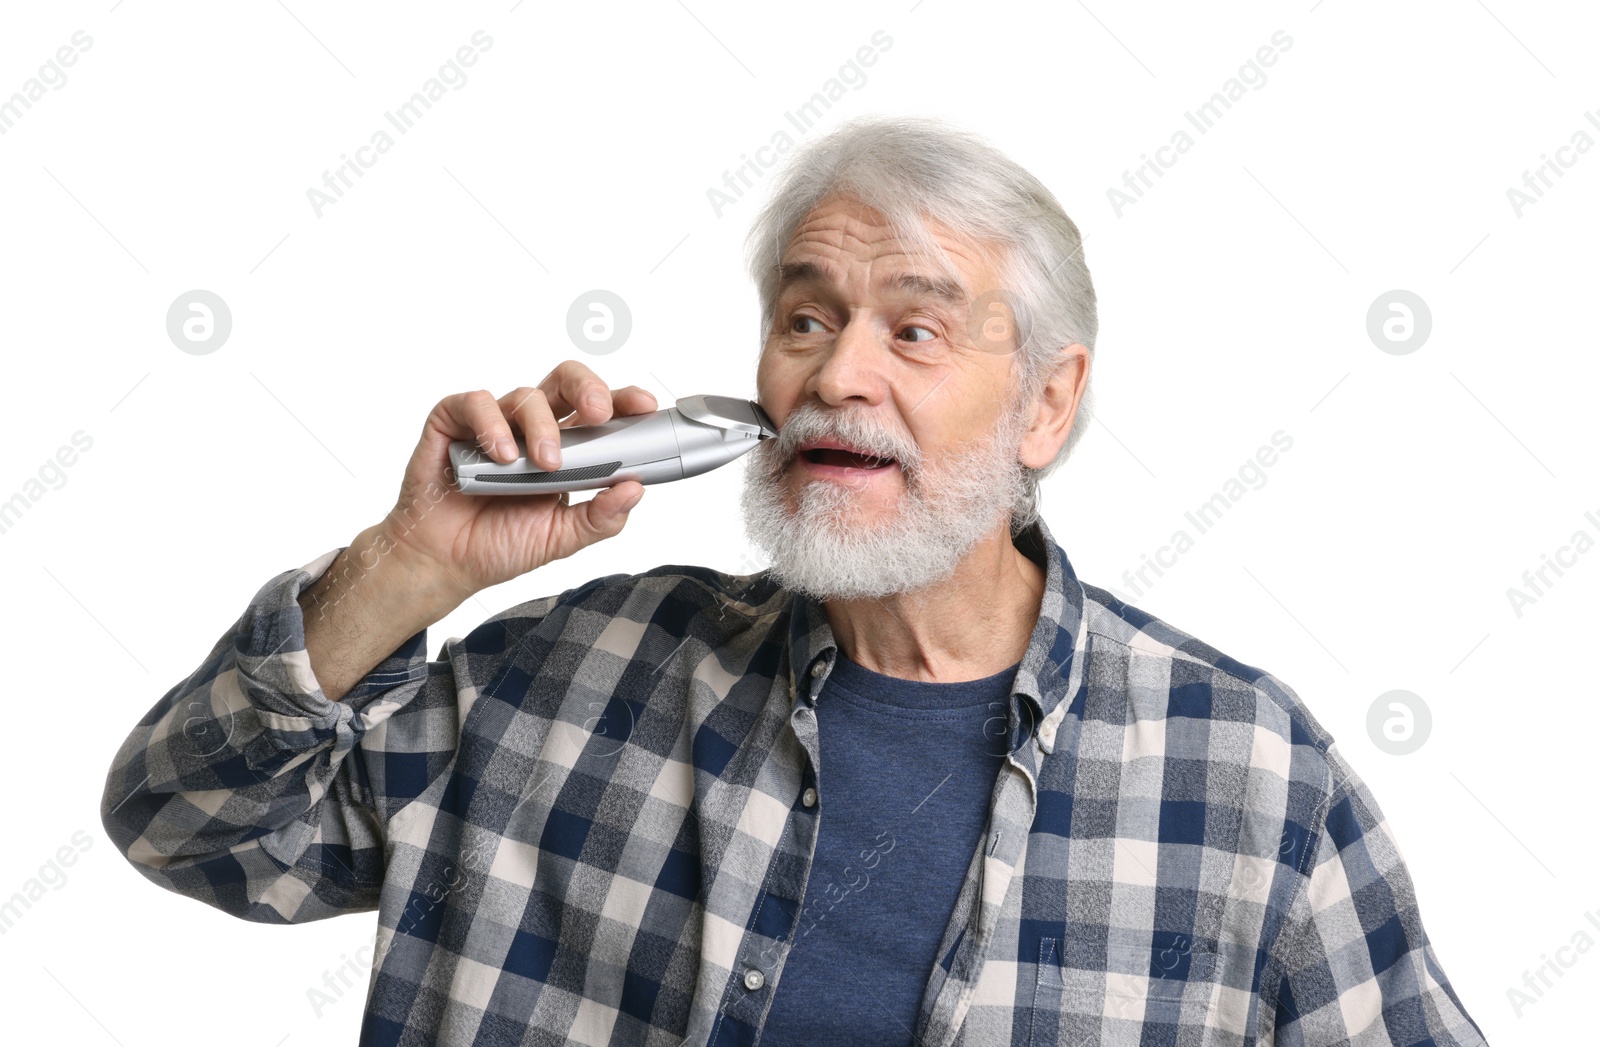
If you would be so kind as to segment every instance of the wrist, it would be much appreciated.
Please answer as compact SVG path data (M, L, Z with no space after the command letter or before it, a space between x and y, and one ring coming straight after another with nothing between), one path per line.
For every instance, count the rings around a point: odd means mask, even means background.
M326 698L340 701L357 683L410 638L428 628L455 608L465 596L440 585L434 577L406 559L379 528L370 528L360 533L334 560L325 573L297 596L303 616L306 657Z
M430 605L441 607L440 618L477 592L454 566L420 550L392 527L390 516L385 518L362 532L356 539L366 543L363 547L368 561L388 565L397 584L403 584L408 592Z
M328 572L329 577L337 575L329 594L320 594L325 601L329 596L337 603L347 593L362 592L358 602L374 609L387 606L386 615L405 607L404 616L414 632L434 623L459 606L471 593L448 568L398 539L387 527L384 521L365 529L356 536Z

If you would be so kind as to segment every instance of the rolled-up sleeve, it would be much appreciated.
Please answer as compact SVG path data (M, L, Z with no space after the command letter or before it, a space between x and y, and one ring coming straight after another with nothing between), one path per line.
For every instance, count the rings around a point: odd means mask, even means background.
M1278 1047L1321 1047L1327 1045L1470 1047L1487 1043L1450 985L1423 928L1414 889L1394 837L1372 795L1336 749L1328 749L1330 784L1327 805L1294 899L1271 953L1264 1019Z
M268 581L191 675L171 690L140 720L114 757L101 802L101 820L113 843L146 878L248 921L291 924L375 909L384 869L383 827L388 816L449 764L456 742L457 690L449 663L426 661L426 629L407 640L337 702L325 697L310 667L298 594L330 568L342 547ZM401 751L388 760L386 737Z

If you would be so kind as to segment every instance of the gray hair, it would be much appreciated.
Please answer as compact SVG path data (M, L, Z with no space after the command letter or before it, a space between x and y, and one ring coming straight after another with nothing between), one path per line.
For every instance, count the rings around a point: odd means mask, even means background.
M999 275L1016 318L1020 343L1012 373L1014 397L1008 409L1027 410L1060 364L1059 350L1076 342L1086 346L1092 364L1097 326L1096 298L1078 229L1048 189L1032 174L977 136L930 117L856 118L797 151L778 174L770 199L755 219L746 240L747 264L760 294L762 343L771 333L779 276L777 265L799 225L818 203L835 193L855 199L880 214L912 255L945 276L960 276L924 224L932 219L985 258ZM1038 483L1064 461L1090 422L1090 399L1087 387L1068 436L1056 457L1042 469L1027 469L1025 492L1013 507L1011 527L1016 534L1038 519Z

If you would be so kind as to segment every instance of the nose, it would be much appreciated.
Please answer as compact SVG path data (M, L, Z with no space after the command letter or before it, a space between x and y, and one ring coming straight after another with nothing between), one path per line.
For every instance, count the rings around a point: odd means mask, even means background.
M868 313L853 312L829 348L815 379L815 394L833 408L848 404L874 407L884 402L887 394L887 381L882 369L884 349L880 343L880 337Z

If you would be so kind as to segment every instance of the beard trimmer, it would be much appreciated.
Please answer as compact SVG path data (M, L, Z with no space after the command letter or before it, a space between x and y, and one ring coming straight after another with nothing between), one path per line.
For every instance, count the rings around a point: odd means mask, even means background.
M450 447L450 461L461 491L468 494L517 495L599 489L630 479L648 485L674 481L702 474L737 459L765 439L777 437L777 427L759 404L752 401L709 395L680 397L673 407L646 414L619 417L597 425L568 427L560 431L560 468L549 472L533 465L523 436L515 438L519 457L505 464L491 458L470 441L453 441Z

